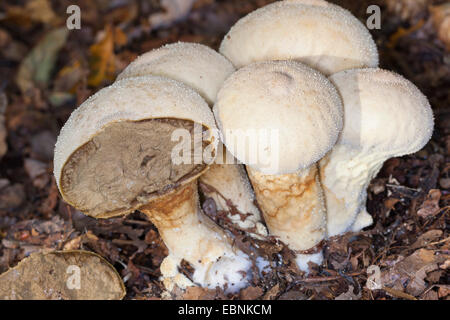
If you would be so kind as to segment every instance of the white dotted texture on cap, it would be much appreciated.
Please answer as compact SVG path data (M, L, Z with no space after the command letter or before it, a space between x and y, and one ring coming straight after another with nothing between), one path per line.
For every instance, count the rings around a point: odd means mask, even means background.
M136 121L161 118L167 118L188 120L202 124L209 129L210 136L207 138L214 144L214 151L217 147L218 139L213 137L217 129L213 115L208 105L200 95L192 89L180 82L157 76L147 76L125 79L117 82L99 91L87 100L73 112L61 130L55 146L54 163L54 174L59 188L62 168L73 153L80 147L88 142L108 125L115 122L126 121Z
M225 56L238 68L257 61L278 60L296 60L306 64L328 75L347 69L369 67L378 67L378 50L369 32L363 24L347 10L333 4L323 5L319 3L314 5L305 4L300 1L281 1L266 6L254 11L237 22L223 39L220 49L221 53Z
M342 128L343 122L343 111L341 99L337 91L328 79L319 72L303 64L292 61L272 61L252 64L239 70L228 78L219 92L217 101L213 109L224 143L229 151L240 161L265 174L285 174L292 173L307 167L321 159L334 145ZM258 159L253 164L249 150L244 148L240 149L236 146L243 137L241 131L254 130L260 143L266 138L265 133L269 136L278 131L279 145L269 144L269 147L258 153ZM276 166L271 164L276 161Z
M180 81L187 84L200 93L211 105L215 100L218 90L227 77L235 71L232 63L223 56L207 46L195 43L180 43L169 44L141 55L126 68L118 77L118 80L131 77L150 75L150 74L163 76Z
M305 5L320 6L327 6L331 5L330 3L324 0L283 0L286 2L297 3Z
M414 84L400 75L392 72L376 68L368 68L343 71L333 75L330 78L340 92L344 105L344 115L345 123L339 143L346 144L372 152L385 153L391 156L400 156L420 150L430 139L433 133L434 121L432 110L428 100Z

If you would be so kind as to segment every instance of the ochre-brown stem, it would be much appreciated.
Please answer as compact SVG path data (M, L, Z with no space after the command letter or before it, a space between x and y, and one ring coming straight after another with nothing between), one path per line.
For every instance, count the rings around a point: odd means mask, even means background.
M249 176L252 182L258 202L264 215L265 220L271 234L277 236L294 250L304 251L314 247L324 239L326 228L326 216L322 192L318 176L317 166L314 165L309 168L293 174L279 175L264 175L255 170L248 168Z

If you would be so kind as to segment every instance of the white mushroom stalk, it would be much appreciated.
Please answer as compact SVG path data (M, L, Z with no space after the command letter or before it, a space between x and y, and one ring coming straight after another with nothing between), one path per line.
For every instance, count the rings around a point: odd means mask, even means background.
M217 146L216 128L214 118L208 104L194 90L180 82L157 76L147 76L121 80L95 94L74 111L62 129L55 147L54 172L58 187L64 200L86 214L96 218L105 218L127 214L135 210L142 210L156 226L169 250L169 256L161 267L164 282L170 290L175 284L184 287L193 283L178 271L178 265L183 258L194 267L193 281L199 285L212 288L218 286L230 291L235 291L247 285L251 263L246 255L232 246L232 241L223 230L214 225L199 208L196 179L208 169L208 163L201 159L197 162L194 155L187 163L176 163L173 152L180 142L173 139L174 132L188 132L187 151L193 155L198 148L207 153L214 159ZM201 127L201 139L195 139L195 127Z
M378 54L376 46L369 32L363 24L348 11L336 5L319 0L292 0L275 2L252 12L237 22L223 39L220 49L221 53L226 57L238 68L258 61L281 60L295 60L306 64L327 75L352 68L378 67Z
M303 270L308 270L308 261L321 262L322 257L319 245L326 236L326 211L316 163L334 146L342 126L342 103L337 91L328 79L318 72L300 63L291 61L274 61L251 64L239 70L227 79L219 93L213 110L225 145L234 156L247 166L250 179L270 233L278 237L298 253L297 264Z
M197 183L194 181L178 189L173 193L151 202L140 209L155 225L169 250L170 254L163 262L160 269L164 277L163 281L167 289L171 291L175 285L183 289L192 285L191 281L178 271L182 259L188 261L195 270L192 276L192 281L206 287L213 289L217 286L224 288L228 292L235 292L243 288L251 278L251 274L244 274L250 269L251 264L247 256L242 252L231 247L232 239L201 211L198 201Z
M217 93L226 78L235 71L234 66L227 59L210 48L201 44L180 42L167 45L155 50L146 53L140 56L133 62L118 76L118 80L133 77L149 75L158 75L180 81L195 89L211 106L215 101ZM219 144L218 149L218 156L215 163L211 164L210 169L198 178L205 196L214 199L218 210L225 211L232 222L236 224L240 229L263 236L267 235L267 231L261 220L261 215L254 202L254 195L244 168Z
M329 236L339 235L347 231L358 231L372 223L372 218L366 211L367 186L380 170L384 161L389 158L413 153L421 149L431 138L434 124L432 110L426 97L409 81L397 74L385 70L368 68L343 71L329 77L339 91L344 103L344 128L336 145L330 153L320 161L321 179L326 199L328 218L328 232Z

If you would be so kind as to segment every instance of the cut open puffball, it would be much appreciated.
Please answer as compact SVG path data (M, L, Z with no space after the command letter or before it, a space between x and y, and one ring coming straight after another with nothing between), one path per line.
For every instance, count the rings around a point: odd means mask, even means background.
M139 209L154 223L169 250L170 260L179 263L184 259L195 269L193 280L199 285L213 288L217 286L237 290L246 285L248 280L246 272L251 266L246 256L232 246L232 239L203 214L199 206L196 179L209 168L203 156L206 152L209 161L214 161L218 141L214 119L208 104L194 90L180 82L159 76L146 76L121 80L100 91L74 111L62 129L55 148L55 176L60 191L64 199L82 212L97 218L104 218L126 214ZM183 275L173 276L173 270L161 268L165 284L173 280L181 286L188 282ZM177 147L181 137L188 149L184 151L190 155L186 162L177 163ZM210 274L216 263L227 266L223 275ZM197 148L201 151L200 155L196 153Z
M197 43L178 42L173 44L169 44L141 55L134 61L118 76L118 80L134 77L150 75L157 75L162 76L183 82L199 93L205 100L211 104L215 102L217 93L226 78L235 71L233 65L225 57L208 47ZM267 231L261 220L260 212L254 203L254 195L244 168L226 150L220 143L217 149L218 153L215 163L211 164L209 169L198 178L204 195L213 199L218 210L227 212L229 219L239 228L246 231L251 235L260 236L267 236Z
M94 253L86 251L56 251L45 253L34 253L20 262L17 266L0 275L0 300L121 300L126 294L125 287L121 278L115 269L102 257Z

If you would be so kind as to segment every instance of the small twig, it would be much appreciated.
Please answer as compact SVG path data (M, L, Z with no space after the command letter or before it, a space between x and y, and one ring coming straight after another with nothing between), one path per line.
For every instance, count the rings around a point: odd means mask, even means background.
M392 184L387 183L386 186L389 187L400 189L406 189L417 192L422 192L422 190L421 189L417 189L408 187L402 185L398 185Z
M399 298L410 300L418 300L417 298L402 291L386 287L383 287L382 290L386 291L388 294L394 297Z
M135 220L131 219L128 219L123 222L131 224L147 226L151 224L150 222L146 221Z
M354 272L356 273L337 275L339 276L320 277L312 277L299 280L297 281L300 282L304 282L309 283L320 282L335 281L346 277L344 276L352 277L360 275L364 273L365 272Z
M147 267L139 265L135 265L136 267L140 269L145 273L149 274L153 276L158 277L159 275L158 273L154 271Z
M436 245L442 243L446 243L444 242L450 241L450 237L446 237L448 238L442 239L442 240L430 243L429 243L426 245L422 247L426 247L432 245Z

